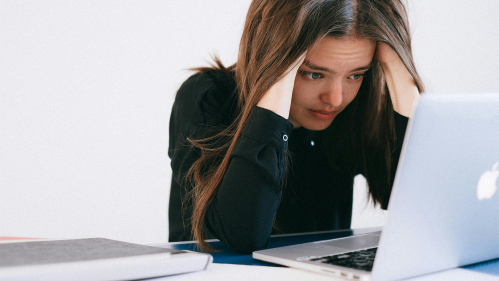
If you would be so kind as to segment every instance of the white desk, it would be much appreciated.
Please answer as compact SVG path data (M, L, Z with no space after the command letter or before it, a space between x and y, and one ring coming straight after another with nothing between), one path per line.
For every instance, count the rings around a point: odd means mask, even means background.
M154 279L160 281L197 281L201 280L206 281L219 281L223 280L240 281L248 281L252 280L265 281L265 280L272 281L301 281L305 280L324 281L344 281L348 279L337 278L317 273L291 268L243 265L223 264L212 264L208 269L204 271ZM492 275L466 269L458 268L406 280L415 281L483 281L499 281L499 275ZM499 265L496 267L499 269Z

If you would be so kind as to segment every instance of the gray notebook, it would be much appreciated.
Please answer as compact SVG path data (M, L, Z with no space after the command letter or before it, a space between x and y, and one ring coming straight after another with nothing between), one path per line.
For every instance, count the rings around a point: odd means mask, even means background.
M60 280L128 280L164 276L202 270L206 268L212 261L212 257L207 254L141 245L100 238L90 238L86 239L58 240L39 240L22 242L0 243L0 280L31 280L35 279Z

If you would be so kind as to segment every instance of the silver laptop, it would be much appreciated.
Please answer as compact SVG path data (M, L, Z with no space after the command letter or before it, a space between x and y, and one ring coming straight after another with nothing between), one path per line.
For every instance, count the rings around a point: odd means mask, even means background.
M396 280L444 270L499 257L499 192L496 193L499 174L499 94L423 94L420 99L413 118L410 119L388 208L389 218L382 232L258 251L253 253L253 258L273 263L359 280Z

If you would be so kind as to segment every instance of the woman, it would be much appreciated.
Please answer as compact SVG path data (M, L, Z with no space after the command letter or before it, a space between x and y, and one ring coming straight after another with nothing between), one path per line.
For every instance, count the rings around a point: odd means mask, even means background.
M197 240L202 250L212 250L203 239L216 237L242 254L266 247L271 233L295 233L349 228L351 220L353 177L360 173L366 177L372 199L386 209L411 108L424 88L414 66L406 11L400 0L254 0L250 6L242 36L237 63L227 69L217 60L218 67L198 69L198 73L187 80L178 91L171 115L169 152L173 173L169 207L170 241Z

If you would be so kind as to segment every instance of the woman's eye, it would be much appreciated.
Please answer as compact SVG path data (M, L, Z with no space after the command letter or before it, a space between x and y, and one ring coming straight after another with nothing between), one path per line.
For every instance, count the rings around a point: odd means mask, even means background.
M351 78L349 79L357 80L361 79L363 76L363 74L355 74L348 77Z
M306 72L305 75L309 78L313 80L315 80L321 78L322 75L319 73Z

